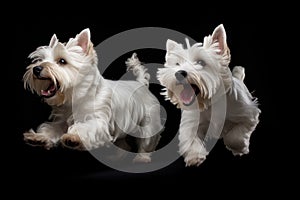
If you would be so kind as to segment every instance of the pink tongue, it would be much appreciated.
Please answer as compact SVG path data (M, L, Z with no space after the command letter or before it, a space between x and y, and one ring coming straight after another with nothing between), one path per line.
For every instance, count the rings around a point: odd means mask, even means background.
M52 85L46 90L41 90L41 94L45 96L47 96L51 95L51 94L55 89L54 83L53 85Z
M180 97L183 103L185 104L189 104L191 103L193 99L195 94L193 88L189 85L184 85L184 89L183 90L180 94Z

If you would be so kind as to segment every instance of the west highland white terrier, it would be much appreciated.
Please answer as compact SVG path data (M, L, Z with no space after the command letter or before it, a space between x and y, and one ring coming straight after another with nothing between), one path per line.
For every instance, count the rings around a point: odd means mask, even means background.
M179 133L179 153L182 155L187 166L200 165L206 158L209 152L206 143L210 138L217 140L222 137L225 145L235 155L241 155L249 153L249 143L251 134L255 129L259 121L259 115L261 112L258 106L257 99L252 96L243 81L245 76L244 68L239 66L234 67L231 73L229 66L231 58L230 51L227 45L225 29L222 24L217 26L211 35L204 37L204 42L195 44L191 47L187 39L187 48L176 42L171 40L167 40L166 47L165 67L158 70L157 75L159 81L165 90L162 94L182 111ZM212 118L212 114L213 106L217 105L221 101L225 101L224 120L219 116ZM214 133L207 135L210 125L213 131L220 128L220 134Z
M160 138L160 132L162 128L160 116L160 104L156 97L152 94L148 88L150 75L138 59L135 53L126 61L127 69L133 71L137 81L125 80L114 81L103 78L98 69L98 57L96 52L90 39L90 29L84 29L74 38L70 38L68 42L64 43L59 42L55 34L52 37L48 46L43 46L39 47L28 56L34 61L28 67L23 77L25 90L28 87L32 92L37 94L42 97L45 102L52 107L52 111L48 121L39 125L36 131L32 129L24 134L24 140L28 143L34 146L42 146L49 149L55 146L60 142L66 147L81 150L90 150L119 141L122 141L127 134L130 133L136 136L137 142L138 154L133 161L151 162L150 153L155 150Z

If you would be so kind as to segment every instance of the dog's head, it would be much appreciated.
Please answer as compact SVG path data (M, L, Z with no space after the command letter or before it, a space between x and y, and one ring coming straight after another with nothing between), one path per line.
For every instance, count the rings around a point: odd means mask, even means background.
M48 46L40 46L28 56L33 61L26 69L26 71L23 77L24 85L25 89L28 88L34 93L34 92L40 96L50 105L54 105L59 106L71 100L73 87L80 83L80 77L92 67L97 66L97 56L93 48L93 44L90 40L90 29L85 29L78 34L77 34L75 38L70 38L68 42L64 43L59 42L55 34L52 37Z
M182 44L178 44L177 42L170 40L167 41L166 46L166 58L165 67L158 70L157 76L161 85L164 86L166 91L162 94L169 100L179 108L188 110L197 108L197 109L204 110L210 105L212 97L220 90L222 84L223 84L225 92L230 88L232 79L230 70L228 66L230 61L230 52L227 46L225 29L222 24L215 28L215 29L211 35L205 37L203 43L197 43L190 47L188 40L187 41L187 48L183 48Z

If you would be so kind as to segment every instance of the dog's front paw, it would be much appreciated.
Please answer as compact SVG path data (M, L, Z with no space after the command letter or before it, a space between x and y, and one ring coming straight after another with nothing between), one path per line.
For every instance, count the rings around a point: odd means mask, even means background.
M67 133L63 135L62 134L61 141L61 142L63 145L64 146L71 149L82 150L86 150L79 136L80 135Z
M187 167L192 166L198 166L202 163L203 163L206 158L206 156L199 153L191 153L187 154L187 155L184 160L186 164Z
M36 133L31 129L30 131L23 134L24 138L24 141L28 144L32 146L38 146L46 148L48 150L54 146L55 144L55 143L51 141L49 137L45 136L44 134Z

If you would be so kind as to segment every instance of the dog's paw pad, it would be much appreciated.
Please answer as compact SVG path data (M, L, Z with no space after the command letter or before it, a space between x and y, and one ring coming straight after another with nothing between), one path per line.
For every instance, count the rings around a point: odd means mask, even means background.
M150 163L151 161L151 157L149 155L145 154L137 154L135 158L133 160L134 163Z
M75 134L65 134L61 137L61 141L64 146L72 149L77 149L82 150L84 149L83 145L79 136Z

